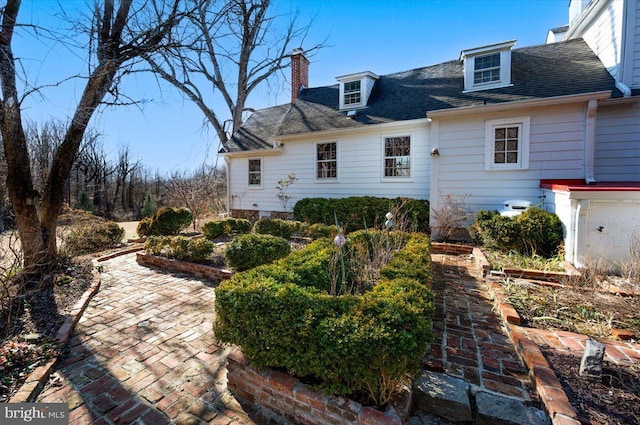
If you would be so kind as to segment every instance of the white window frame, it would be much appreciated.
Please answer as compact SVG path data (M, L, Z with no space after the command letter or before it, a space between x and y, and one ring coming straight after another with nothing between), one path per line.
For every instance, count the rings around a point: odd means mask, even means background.
M525 170L529 168L530 136L530 117L517 117L515 118L491 120L486 121L485 130L485 170L491 171L510 170ZM494 163L495 153L495 129L500 128L506 128L509 127L519 127L517 154L519 160L515 163Z
M345 108L362 104L362 95L363 97L362 88L362 80L355 80L351 81L343 83L343 103ZM352 96L358 96L358 102L353 101L347 102L347 98ZM347 86L358 83L358 89L351 89L347 90Z
M511 57L511 49L515 44L515 40L505 42L488 46L465 50L461 52L461 59L464 63L464 92L470 92L512 86L511 79L511 70L512 66ZM499 79L491 81L475 83L475 76L476 72L475 67L476 58L481 58L495 54L500 54L500 66L491 69L499 69Z
M264 175L263 171L264 167L264 161L262 157L253 157L247 159L247 183L249 189L263 189L263 183ZM260 180L260 184L251 184L251 174L256 172L251 172L251 161L259 161L260 165L260 170L256 173L259 173Z
M314 178L316 182L337 182L339 178L339 160L340 154L339 147L340 145L338 140L326 140L324 141L316 141L314 144L314 155L313 153L314 163L313 169L314 174ZM318 146L324 144L335 144L335 148L336 156L335 160L323 160L323 162L335 162L336 177L318 177L318 166L320 161L318 157Z
M501 80L501 56L500 52L487 53L489 54L479 55L474 57L473 81L473 85L477 86L485 84L494 84ZM488 58L498 57L498 65L485 68L477 69L476 65L479 59ZM482 81L476 82L476 77L479 73L481 75L486 72L491 72L492 79L497 74L497 78L486 81ZM493 72L497 71L497 73Z
M347 110L360 108L364 106L365 95L364 90L366 84L363 78L358 78L344 81L340 83L340 109ZM345 97L350 94L354 94L359 92L360 96L360 102L345 103ZM346 91L345 88L346 85L355 82L360 82L360 87L359 91Z
M382 135L381 146L381 177L382 181L392 182L403 181L410 181L413 179L414 159L414 145L413 141L414 137L413 134L402 133L404 134L392 134ZM393 156L386 156L386 140L392 138L401 138L405 137L409 138L409 176L386 176L386 162L387 158L393 158Z

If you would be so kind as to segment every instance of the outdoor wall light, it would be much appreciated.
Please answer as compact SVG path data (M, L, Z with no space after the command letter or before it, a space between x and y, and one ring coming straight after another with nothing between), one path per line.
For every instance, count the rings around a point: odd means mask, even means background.
M437 148L433 148L435 149L432 149L430 154L431 154L432 157L435 157L440 155L439 150Z

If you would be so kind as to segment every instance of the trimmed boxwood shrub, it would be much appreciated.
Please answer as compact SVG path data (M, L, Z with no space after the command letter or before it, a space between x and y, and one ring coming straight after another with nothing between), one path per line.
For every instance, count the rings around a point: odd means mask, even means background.
M469 227L469 232L475 242L490 248L497 249L505 252L514 251L527 255L536 254L546 257L551 257L557 254L563 240L563 234L562 223L557 215L534 207L528 209L521 214L512 218L503 216L496 211L478 211L473 224Z
M189 210L185 208L176 208L162 207L153 216L142 220L138 223L137 232L139 236L164 236L177 235L183 230L191 224L193 216Z
M394 269L384 273L388 278L383 278L372 290L360 295L331 296L327 292L328 284L327 265L338 248L328 239L320 239L276 262L237 274L216 289L214 333L219 341L239 345L256 366L283 368L299 376L312 376L320 379L323 390L340 395L349 395L358 392L368 393L376 404L384 405L395 391L397 385L408 374L419 370L422 357L431 338L431 321L434 309L430 283L429 243L425 235L413 235L407 241L408 253L401 250L393 256L399 256ZM406 261L415 255L425 259L411 264L408 270L402 268ZM422 280L417 280L409 276L420 276Z
M405 214L417 231L427 231L429 227L429 203L425 200L418 200L407 198L397 198L393 199L366 196L362 197L334 198L329 199L323 198L304 198L297 202L293 210L295 220L311 223L322 223L328 225L335 225L335 217L337 216L338 222L350 231L374 227L374 225L381 226L384 221L384 216L389 210L403 205L397 213Z
M260 234L268 234L281 237L287 239L291 238L292 235L296 233L300 233L304 223L296 221L277 219L261 219L254 224L253 229L254 232Z
M244 271L273 261L286 256L290 253L291 248L287 240L276 236L256 234L243 234L235 237L225 251L225 257L229 266L233 268L237 271Z
M125 233L124 229L116 223L112 221L107 221L79 227L68 234L65 240L65 246L66 250L73 255L78 255L98 252L103 250L120 246Z
M204 224L201 230L207 239L212 240L225 236L228 236L247 233L251 232L252 227L250 221L245 219L225 218L227 219L210 221Z
M203 238L190 238L182 236L150 236L145 243L145 248L148 253L178 260L199 263L205 262L213 252L214 248L214 243Z

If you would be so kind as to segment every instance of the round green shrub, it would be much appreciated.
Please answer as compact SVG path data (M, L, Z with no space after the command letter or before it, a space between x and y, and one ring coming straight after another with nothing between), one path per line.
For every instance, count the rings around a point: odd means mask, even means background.
M107 221L78 228L73 230L67 237L65 241L66 249L73 255L78 255L98 252L107 249L114 248L120 246L125 233L124 229L116 223L112 221Z
M189 210L185 208L174 208L162 207L154 214L151 226L151 234L156 235L178 235L183 230L191 224L193 216Z
M252 229L252 222L246 219L236 218L227 218L225 221L227 222L230 230L229 231L231 234L236 235L250 233Z
M211 221L204 223L201 230L204 235L207 239L212 240L216 239L224 235L227 231L227 227L225 221L221 220L214 220L216 221Z
M561 221L557 215L534 207L528 209L521 214L512 218L500 215L497 211L478 211L473 224L469 227L469 232L474 242L481 244L489 248L500 250L504 252L514 251L527 255L536 254L546 257L551 257L557 254L563 240L563 230Z
M296 221L277 219L261 219L254 224L253 229L254 232L260 234L268 234L281 237L285 239L290 239L293 234L300 233L305 226L303 222Z
M243 234L235 237L225 251L225 257L229 266L238 271L242 271L250 269L260 265L269 263L286 256L290 253L291 248L287 240L276 236L255 234Z
M202 231L207 239L212 240L225 236L230 236L234 235L250 233L252 228L252 225L250 221L246 219L227 218L222 220L216 220L205 223L202 227Z
M143 237L150 236L151 234L151 226L153 221L153 217L148 217L139 221L139 222L136 229L136 233L137 233L139 237Z
M336 225L328 225L320 223L315 223L308 225L304 226L302 230L303 235L312 239L327 238L334 238L337 234Z
M514 219L518 223L523 236L524 246L524 251L529 254L538 254L547 257L552 257L556 255L563 241L563 229L561 220L556 214L550 213L538 208L529 208Z

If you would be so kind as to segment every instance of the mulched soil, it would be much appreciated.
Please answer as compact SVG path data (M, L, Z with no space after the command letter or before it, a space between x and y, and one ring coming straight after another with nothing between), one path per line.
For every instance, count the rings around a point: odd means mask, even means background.
M27 295L10 303L5 296L0 313L0 328L2 332L0 343L0 402L6 402L19 388L31 371L45 360L56 355L60 349L52 342L56 333L77 301L93 281L91 261L79 260L74 263L62 267L58 273L46 277L53 283L37 294Z
M562 330L583 334L602 339L612 339L611 328L627 329L635 333L636 338L640 337L640 297L627 297L579 287L550 287L523 280L516 280L502 283L508 300L516 309L522 320L522 325L539 329ZM579 375L580 357L555 351L547 347L541 347L550 365L558 377L571 403L578 413L583 424L614 425L640 424L640 365L622 366L609 362L603 362L603 375L599 378L586 378Z
M558 377L570 401L578 413L580 422L588 424L619 425L640 424L640 365L631 368L619 366L609 362L604 361L602 375L597 378L580 377L579 372L580 358L570 354L561 354L555 351L546 350L542 347L544 353L550 365Z

